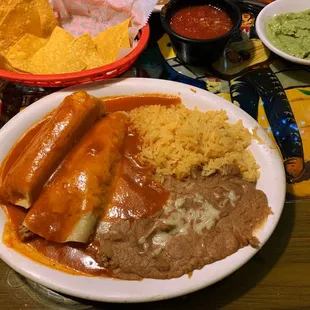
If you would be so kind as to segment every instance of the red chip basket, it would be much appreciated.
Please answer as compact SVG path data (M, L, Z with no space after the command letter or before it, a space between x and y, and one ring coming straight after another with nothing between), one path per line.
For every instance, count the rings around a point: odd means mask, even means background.
M133 51L123 58L113 63L97 68L74 73L41 75L37 74L27 74L12 72L4 70L0 70L0 78L1 78L15 82L34 86L47 87L64 87L84 83L106 79L118 76L128 70L145 48L149 39L150 31L149 25L147 23L139 32L137 36L138 42L137 46L135 47Z

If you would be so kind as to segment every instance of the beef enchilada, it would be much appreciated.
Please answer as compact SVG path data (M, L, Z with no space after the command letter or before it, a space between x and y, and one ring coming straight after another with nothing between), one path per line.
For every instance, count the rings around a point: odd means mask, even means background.
M83 134L104 112L102 101L89 95L85 92L77 92L72 95L67 97L64 101L52 114L36 134L29 142L12 167L6 174L2 174L2 179L0 182L2 185L1 195L2 199L11 203L29 209L37 197L45 183L65 156L67 152Z
M54 174L25 218L24 225L31 231L47 240L51 240L57 242L64 242L73 241L86 243L104 209L108 202L113 186L113 182L121 156L121 150L127 126L128 117L123 112L115 112L94 124L90 129L67 155L58 169Z

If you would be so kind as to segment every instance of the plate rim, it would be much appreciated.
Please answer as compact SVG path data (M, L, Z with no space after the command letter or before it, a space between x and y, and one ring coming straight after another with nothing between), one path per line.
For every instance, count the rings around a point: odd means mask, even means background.
M113 295L105 296L81 291L59 285L63 278L81 279L94 279L99 282L108 281L111 285L117 283L147 283L152 282L155 284L164 281L165 284L178 282L186 284L206 267L201 270L195 270L194 275L189 281L186 275L176 279L164 280L145 279L141 281L131 281L117 280L109 278L104 278L81 276L73 276L47 267L33 261L5 246L1 239L0 246L0 258L5 262L13 269L24 276L55 291L77 297L92 300L104 302L115 302L120 303L127 302L147 302L166 299L175 297L190 293L211 285L226 277L238 269L254 256L270 237L277 225L283 210L286 190L285 191L286 184L283 163L278 151L272 151L278 171L277 177L279 182L278 203L278 211L272 223L272 227L265 236L261 243L259 249L255 249L247 247L241 249L224 259L208 265L208 268L216 266L225 260L231 261L235 264L220 277L216 277L211 281L197 281L200 283L193 285L189 285L182 289L178 288L174 292L170 292L164 288L162 294L150 294L149 296L131 295L130 289L126 296ZM144 84L154 88L153 93L165 91L155 91L158 85L166 85L168 89L175 87L180 92L187 91L191 91L191 97L200 96L206 97L227 107L229 112L232 111L238 115L243 121L246 120L257 126L269 145L273 144L271 140L265 132L255 120L245 112L230 102L205 90L182 83L171 81L146 78L125 78L123 79L114 79L69 87L44 97L22 111L10 120L0 131L0 141L11 132L13 127L33 112L39 114L35 111L47 110L48 102L52 102L57 100L61 102L63 97L77 90L95 91L112 85L124 84L124 87ZM26 262L22 269L18 262L12 261L12 256L17 257ZM240 256L245 252L247 253L245 257L237 261L233 258ZM58 281L49 277L50 274L59 277ZM39 269L39 272L30 270L35 264L35 269ZM0 222L0 234L2 235L3 226ZM0 220L3 218L4 213L1 209ZM40 274L43 269L45 275ZM41 114L40 118L45 114Z

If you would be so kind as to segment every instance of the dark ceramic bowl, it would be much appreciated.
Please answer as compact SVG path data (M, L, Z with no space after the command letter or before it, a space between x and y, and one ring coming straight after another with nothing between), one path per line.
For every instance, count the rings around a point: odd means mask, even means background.
M240 30L242 19L242 15L240 9L232 1L228 0L170 0L162 9L160 15L161 22L165 30L169 36L176 54L180 60L186 63L196 65L200 65L209 63L217 59L222 53L230 38ZM211 5L225 11L229 15L232 20L233 24L231 31L224 35L213 39L191 39L180 35L171 29L170 22L172 15L177 11L185 7L196 5Z

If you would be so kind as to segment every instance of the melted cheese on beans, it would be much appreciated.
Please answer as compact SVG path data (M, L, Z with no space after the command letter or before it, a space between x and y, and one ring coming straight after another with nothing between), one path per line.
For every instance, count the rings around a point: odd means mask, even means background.
M202 196L197 194L194 199L194 202L199 203L200 206L196 208L189 208L189 205L186 203L187 197L178 198L174 201L169 200L168 205L164 208L164 212L162 222L170 228L165 231L159 231L152 237L152 241L153 245L162 249L173 236L181 234L187 234L190 230L194 230L196 233L200 234L205 229L211 229L214 225L220 214L220 211L213 207L207 200L203 200Z

